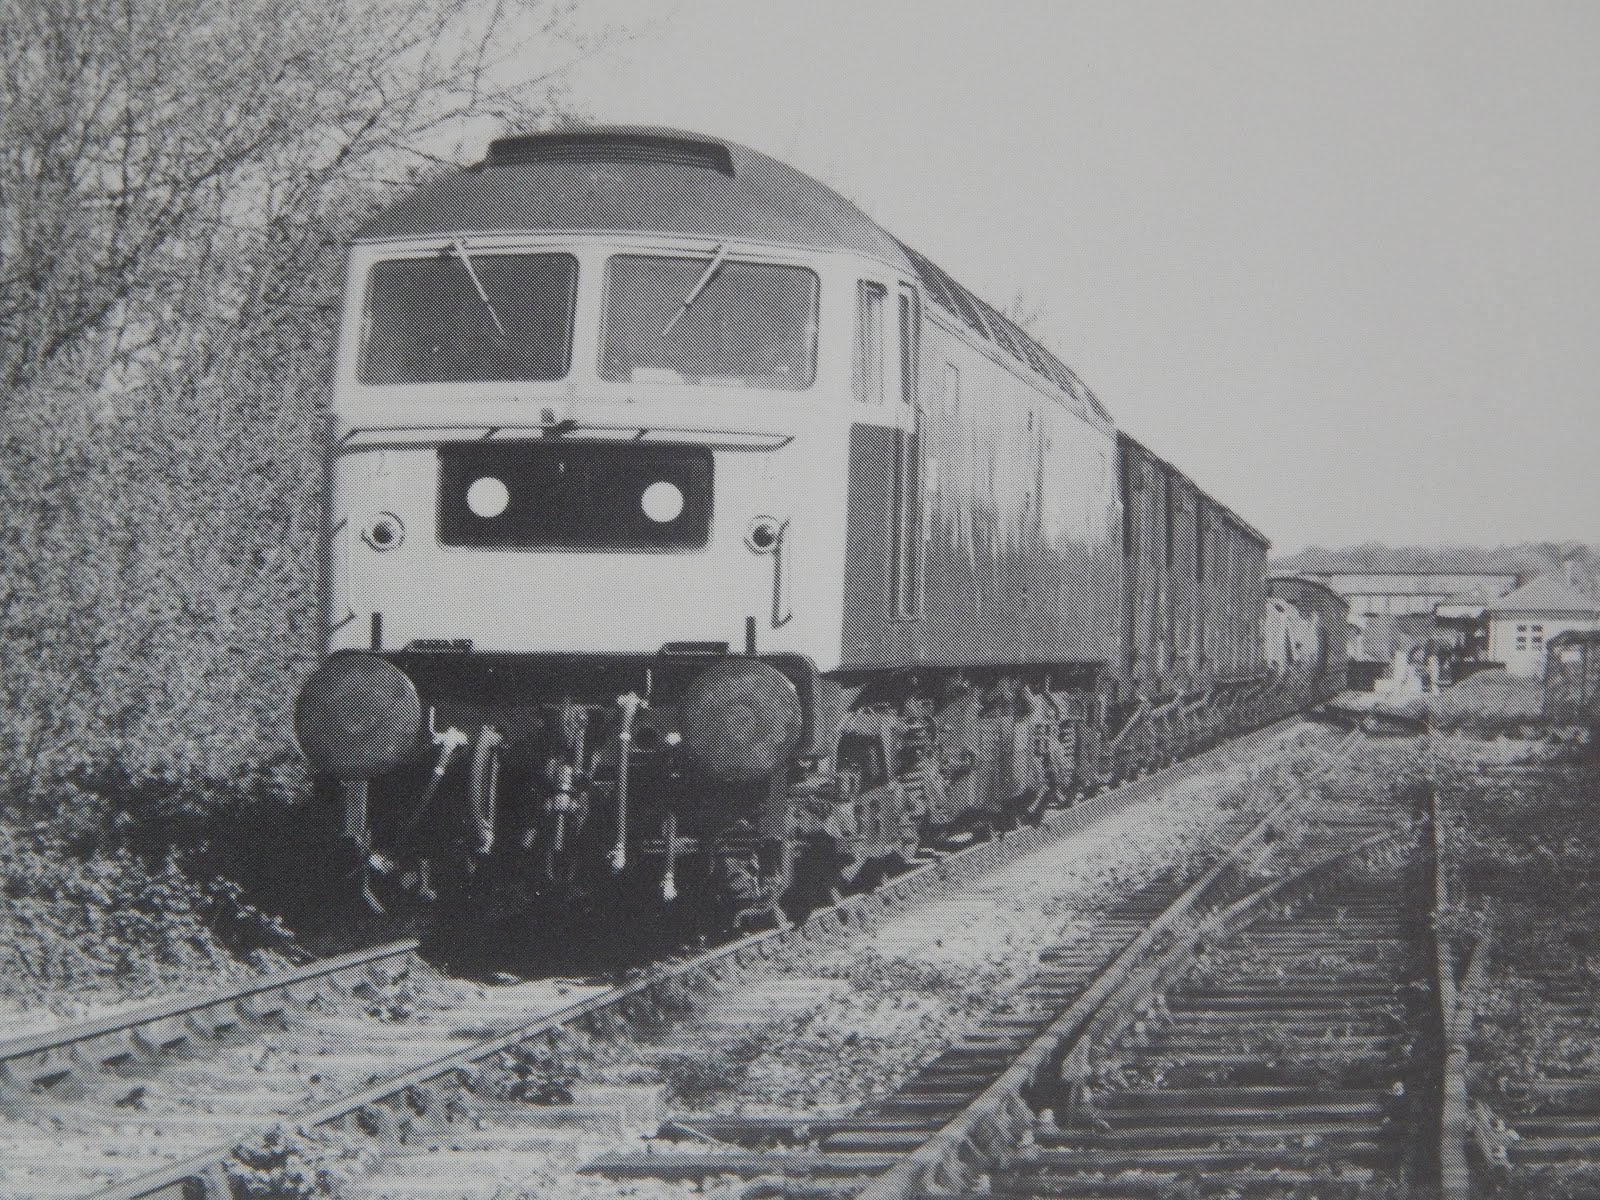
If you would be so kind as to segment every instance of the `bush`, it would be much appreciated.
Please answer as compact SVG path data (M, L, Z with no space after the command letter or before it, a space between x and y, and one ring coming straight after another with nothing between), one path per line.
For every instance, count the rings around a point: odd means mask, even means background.
M101 763L120 762L137 778L172 771L225 779L243 765L291 788L300 781L288 734L292 697L320 650L317 549L322 521L325 408L347 243L368 214L402 188L509 126L533 130L568 118L564 79L580 35L563 0L357 0L331 5L311 0L31 0L0 21L0 63L11 90L0 114L0 371L7 416L0 434L0 662L0 784L32 789Z
M47 1003L70 991L76 999L97 991L114 1000L156 991L174 984L202 983L246 967L279 967L296 950L284 926L244 900L240 887L221 877L191 874L174 851L148 858L119 840L95 819L101 802L92 794L77 792L59 797L74 819L63 822L0 822L0 922L11 931L5 946L17 969L0 972L0 993L20 1002Z

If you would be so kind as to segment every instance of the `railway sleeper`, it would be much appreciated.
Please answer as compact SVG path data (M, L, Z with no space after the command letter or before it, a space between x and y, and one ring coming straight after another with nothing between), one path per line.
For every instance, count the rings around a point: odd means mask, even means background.
M1185 1172L1189 1171L1210 1172L1244 1169L1296 1169L1314 1171L1320 1168L1347 1165L1387 1171L1398 1166L1400 1148L1374 1140L1356 1141L1329 1146L1317 1145L1306 1147L1240 1147L1139 1149L1109 1147L1086 1150L1036 1150L1028 1155L1028 1162L1049 1170L1095 1171L1110 1173L1140 1170Z
M651 1178L685 1183L726 1174L754 1178L766 1175L825 1177L838 1180L874 1177L895 1165L900 1156L894 1153L797 1151L779 1154L733 1152L613 1154L599 1157L581 1167L581 1172L617 1179Z
M1367 1097L1360 1100L1312 1102L1276 1106L1236 1103L1189 1104L1185 1103L1120 1110L1107 1106L1100 1110L1107 1116L1115 1115L1118 1129L1185 1128L1249 1122L1270 1126L1306 1121L1341 1119L1368 1119L1381 1122L1391 1117L1393 1109L1386 1101L1387 1093L1375 1091L1353 1094Z
M1088 1150L1098 1146L1125 1146L1147 1149L1205 1148L1219 1144L1267 1143L1273 1146L1293 1144L1301 1146L1374 1142L1386 1133L1387 1120L1381 1119L1304 1121L1263 1124L1255 1122L1197 1123L1184 1129L1168 1125L1121 1127L1109 1131L1087 1132L1043 1132L1035 1134L1035 1144L1042 1148Z
M997 1172L989 1178L988 1189L980 1196L1020 1200L1166 1200L1176 1194L1227 1200L1278 1200L1297 1187L1311 1189L1317 1200L1365 1200L1376 1173L1366 1169L1346 1167L1336 1176L1330 1171L1291 1170L1207 1172L1201 1180L1192 1173L1150 1172L1109 1177L1102 1175L1067 1176L1052 1174ZM929 1193L915 1200L976 1200L979 1194L965 1195L958 1193L936 1197Z

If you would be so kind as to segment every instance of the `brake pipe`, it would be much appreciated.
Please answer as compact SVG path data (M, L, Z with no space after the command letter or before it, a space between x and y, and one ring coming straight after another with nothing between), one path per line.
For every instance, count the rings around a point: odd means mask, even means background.
M439 750L435 765L421 795L414 804L401 829L401 837L407 837L413 832L431 805L441 785L452 757L456 750L466 745L469 739L467 735L459 729L451 727L441 734L434 734L434 741Z
M344 780L341 785L344 805L344 834L354 841L359 858L355 873L359 878L362 899L374 913L381 915L386 911L371 888L370 873L372 865L371 834L368 816L369 802L369 783L366 779Z
M499 757L498 751L505 739L493 726L485 725L480 728L474 747L471 767L470 804L477 839L476 849L479 854L486 855L493 849L495 838Z
M675 881L675 864L678 851L677 824L677 816L675 811L669 811L664 819L663 838L665 845L665 871L661 884L662 899L670 902L676 898L678 893Z
M619 751L616 782L617 824L616 842L610 853L610 867L615 872L621 872L627 866L627 843L628 791L633 721L636 713L646 702L637 695L631 692L618 698L617 702L622 714L618 735Z

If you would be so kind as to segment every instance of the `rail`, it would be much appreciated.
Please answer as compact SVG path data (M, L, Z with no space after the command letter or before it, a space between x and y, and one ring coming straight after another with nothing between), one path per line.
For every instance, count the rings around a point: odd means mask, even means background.
M1108 966L1092 986L1028 1045L1001 1076L934 1135L863 1190L857 1200L901 1200L943 1189L960 1191L973 1164L993 1156L995 1147L1021 1145L1034 1117L1024 1097L1058 1061L1063 1080L1087 1070L1087 1053L1098 1041L1111 1034L1181 966L1204 939L1236 930L1263 906L1343 864L1413 836L1413 827L1408 825L1369 837L1273 882L1205 919L1193 919L1194 908L1230 867L1241 862L1293 808L1286 800L1254 826L1208 873L1194 883ZM1353 731L1337 748L1335 762L1359 735Z
M759 970L780 955L869 926L878 916L894 913L926 894L946 895L952 885L987 872L1045 844L1068 835L1187 776L1210 768L1219 756L1269 742L1293 726L1299 718L1290 717L1068 808L1048 810L1038 826L1020 829L962 849L889 880L867 895L852 896L813 914L802 924L761 932L658 969L643 978L528 1021L448 1055L406 1069L338 1099L276 1122L303 1130L344 1125L353 1120L382 1132L409 1120L419 1111L432 1111L436 1090L459 1080L482 1063L507 1050L610 1013L625 1013L630 1004L646 1001L664 987L695 979L720 980L745 970ZM227 1166L239 1139L98 1190L90 1200L144 1200L167 1196L175 1200L231 1200Z
M417 940L409 939L322 960L277 974L248 981L236 987L209 992L199 996L179 997L0 1041L0 1065L15 1070L28 1060L83 1046L104 1039L114 1039L146 1027L199 1016L207 1011L231 1007L263 996L284 992L296 986L324 980L336 975L364 969L415 953L420 948ZM254 1020L266 1015L258 1010L248 1015Z

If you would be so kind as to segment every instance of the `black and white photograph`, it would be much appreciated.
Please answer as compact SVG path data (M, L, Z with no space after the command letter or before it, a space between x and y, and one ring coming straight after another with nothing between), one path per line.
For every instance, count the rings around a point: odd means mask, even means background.
M1600 3L1556 0L11 0L0 8L0 1200L1600 1200Z

